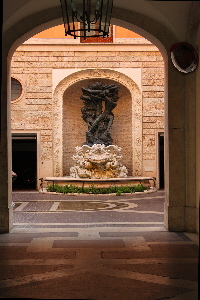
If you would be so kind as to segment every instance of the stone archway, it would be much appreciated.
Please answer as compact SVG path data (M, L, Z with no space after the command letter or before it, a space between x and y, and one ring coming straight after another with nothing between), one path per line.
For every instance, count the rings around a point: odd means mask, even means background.
M175 23L170 22L163 14L152 5L149 10L147 1L143 1L139 6L139 10L135 6L129 8L127 0L121 7L113 7L113 21L117 20L115 24L122 26L123 21L125 28L132 30L147 38L158 47L162 54L165 62L165 95L166 111L165 115L166 149L165 169L166 175L165 180L166 184L165 211L165 226L167 230L184 231L195 231L195 220L199 221L196 212L196 203L194 193L200 190L196 188L195 181L195 174L196 162L194 158L195 144L195 138L184 133L187 128L194 128L193 123L195 119L195 100L198 99L195 95L195 79L196 73L186 76L180 73L174 68L169 58L171 45L181 40L185 35L184 27L179 30ZM42 30L61 23L61 12L59 6L45 8L40 5L34 13L29 5L29 13L25 13L20 17L7 19L7 25L3 34L2 63L2 81L1 98L2 102L1 107L2 111L1 130L1 153L2 159L0 163L1 169L5 170L1 175L1 182L2 186L1 197L1 232L8 232L12 227L11 169L10 120L10 94L9 90L10 82L10 65L11 57L16 48L28 38ZM190 24L188 33L192 30L192 35L187 34L194 43L198 28L196 28L197 20L194 16L194 11L188 10L189 21ZM188 19L182 15L183 19L187 21ZM184 94L186 90L188 97ZM189 24L185 21L185 26ZM10 15L12 18L12 11Z
M117 71L106 69L89 69L76 72L68 76L61 81L57 86L54 92L53 99L54 99L53 104L53 118L54 122L53 127L53 170L54 176L63 176L63 134L62 136L63 128L62 129L63 123L62 124L63 115L63 95L67 88L78 82L82 80L91 79L108 79L116 82L121 84L127 88L130 92L132 101L132 115L133 117L132 122L133 152L133 167L134 165L133 174L136 176L142 176L142 96L138 86L132 79L125 75Z

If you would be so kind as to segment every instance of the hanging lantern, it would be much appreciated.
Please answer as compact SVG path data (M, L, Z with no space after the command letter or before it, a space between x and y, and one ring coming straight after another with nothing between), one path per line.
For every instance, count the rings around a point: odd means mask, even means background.
M108 37L113 4L113 0L61 0L61 5L64 24L65 30L65 35L72 35L75 39L78 37Z

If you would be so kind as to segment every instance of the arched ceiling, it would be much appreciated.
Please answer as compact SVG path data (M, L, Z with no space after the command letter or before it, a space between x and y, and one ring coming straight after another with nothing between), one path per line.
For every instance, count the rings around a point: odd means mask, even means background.
M194 1L165 1L125 0L114 0L114 7L118 8L122 8L128 11L132 11L148 17L158 22L163 25L176 36L178 40L186 41L188 21L190 14L191 7ZM5 32L11 28L20 21L26 17L42 11L46 10L50 8L60 8L60 0L49 0L51 1L43 0L3 0L3 32Z

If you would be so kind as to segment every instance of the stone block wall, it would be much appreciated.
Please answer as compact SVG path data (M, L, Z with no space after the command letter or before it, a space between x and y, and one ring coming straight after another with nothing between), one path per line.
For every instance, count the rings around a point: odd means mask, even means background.
M148 64L147 61L142 69L143 100L143 170L144 174L151 176L153 173L155 177L158 178L158 132L164 132L164 73L163 66L161 62L153 64L152 62Z
M119 45L86 45L36 45L29 43L19 47L13 56L11 68L11 76L19 80L22 85L22 93L20 97L12 102L11 122L13 131L18 132L28 131L32 132L37 131L40 135L40 154L38 158L39 173L38 177L53 176L53 128L54 124L53 113L53 102L54 84L52 76L52 71L56 69L63 70L73 69L75 72L79 70L100 68L114 70L116 69L123 74L128 67L133 73L135 68L141 70L142 116L142 138L140 142L142 150L142 175L157 176L157 136L159 131L164 132L164 67L162 57L159 51L152 45L141 46ZM88 79L84 82L77 83L69 87L64 94L63 103L63 174L69 175L68 171L71 163L71 158L74 153L74 148L76 143L82 144L85 140L85 134L87 127L81 117L81 110L82 104L80 99L81 91L81 87L89 84ZM122 86L119 93L120 97L119 103L114 112L115 116L112 131L112 135L114 143L123 148L123 152L130 175L134 175L134 163L133 159L134 153L132 137L133 120L138 117L136 112L135 116L131 107L131 97L130 93L126 87ZM91 79L92 82L97 80Z

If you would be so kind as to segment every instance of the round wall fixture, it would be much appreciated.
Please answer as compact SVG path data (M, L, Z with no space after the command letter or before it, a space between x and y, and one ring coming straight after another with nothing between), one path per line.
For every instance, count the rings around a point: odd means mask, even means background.
M186 42L180 42L175 44L170 48L171 54L171 59L174 65L180 72L187 73L191 72L195 70L198 64L198 55L194 47L188 43Z

